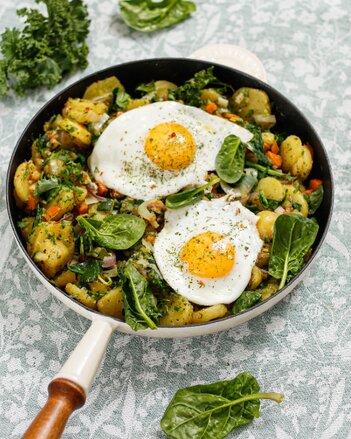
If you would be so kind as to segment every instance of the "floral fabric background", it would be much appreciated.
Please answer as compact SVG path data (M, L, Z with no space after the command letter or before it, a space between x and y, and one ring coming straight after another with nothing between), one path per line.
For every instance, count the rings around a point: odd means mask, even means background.
M293 100L307 116L322 137L332 163L336 187L335 209L330 232L318 258L300 286L274 309L238 328L214 335L182 340L158 340L115 334L84 408L74 413L66 429L65 438L81 438L160 439L166 437L160 432L159 421L174 392L182 386L231 378L244 369L256 376L263 389L284 392L287 400L279 406L267 401L262 403L262 417L246 427L236 430L230 437L244 439L276 438L281 439L303 438L312 439L351 438L350 365L351 355L350 288L351 193L350 188L351 133L350 128L351 98L351 32L351 5L349 0L252 0L236 0L196 1L198 9L192 18L173 28L147 35L130 30L120 19L116 0L88 0L91 20L89 67L71 77L50 91L42 90L30 93L25 99L10 97L0 101L1 232L0 273L1 282L0 305L0 438L18 438L46 400L48 384L88 328L89 322L65 307L48 293L27 267L13 240L5 207L5 176L10 155L20 134L35 112L52 96L69 83L93 71L125 61L160 56L187 56L201 46L212 43L230 43L243 46L256 53L266 67L269 83ZM18 24L14 8L34 5L34 1L18 1L2 0L0 8L0 30Z

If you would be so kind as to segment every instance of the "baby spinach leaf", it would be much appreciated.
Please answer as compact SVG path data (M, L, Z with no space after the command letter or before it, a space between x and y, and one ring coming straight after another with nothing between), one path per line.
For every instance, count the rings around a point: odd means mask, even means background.
M215 165L216 171L219 177L224 181L228 183L235 183L242 177L245 163L245 159L246 145L241 142L240 138L234 135L230 135L225 138L223 143L216 157L215 161Z
M309 215L313 215L322 203L324 194L324 190L322 185L319 186L319 187L310 194L309 195L305 195L305 199L307 200L309 207Z
M260 301L261 297L261 295L260 291L256 290L257 291L244 291L240 296L234 303L233 307L232 308L232 313L235 314L239 313L245 310L250 308Z
M120 0L119 3L121 16L127 25L134 29L144 32L150 32L171 26L186 19L190 14L196 10L196 7L194 3L190 1L176 0L165 0L161 1L147 0Z
M132 260L128 260L120 271L120 276L122 280L122 292L124 304L125 316L125 321L133 330L148 329L146 328L156 329L161 314L157 306L157 301L150 288L146 279L139 272L135 267Z
M225 437L235 428L249 423L260 416L260 399L269 399L281 403L285 395L277 393L259 393L259 386L256 379L247 372L243 372L233 379L205 385L198 385L178 390L167 408L161 421L161 428L166 434L168 438L179 439L187 438L196 439L221 439Z
M211 186L212 186L220 181L219 177L214 179L207 183L207 184L197 188L191 188L168 196L165 201L166 207L172 209L178 209L194 203L202 199L204 195L204 190Z
M304 263L304 257L315 241L319 227L316 221L297 214L285 214L279 216L275 222L274 229L273 242L271 250L268 271L270 275L277 279L281 279L279 289L283 287L288 279L288 275L292 277L300 271Z
M101 270L101 263L95 259L90 259L78 264L74 265L67 266L69 270L77 274L79 274L80 278L80 285L83 286L90 282L94 281L96 277L100 274Z
M145 231L145 223L143 219L134 215L124 214L108 215L100 224L98 228L89 220L81 216L77 217L77 221L80 226L85 229L88 235L101 246L117 250L124 250L129 248L137 242L143 235Z
M114 201L111 199L107 199L104 201L102 201L98 203L97 207L97 211L111 211L114 207Z

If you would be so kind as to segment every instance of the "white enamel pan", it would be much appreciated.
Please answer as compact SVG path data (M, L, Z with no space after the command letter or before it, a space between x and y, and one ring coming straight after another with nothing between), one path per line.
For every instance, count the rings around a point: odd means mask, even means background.
M319 137L311 125L299 110L283 95L265 83L240 71L225 66L192 59L167 58L136 61L111 67L88 76L69 86L49 101L34 117L25 129L16 146L10 161L7 177L7 205L10 221L16 241L24 257L35 274L51 293L65 305L92 322L89 329L61 369L50 384L48 401L32 423L23 437L29 439L52 439L59 438L71 413L83 405L112 334L116 330L129 334L149 337L170 338L190 337L208 334L232 328L255 317L269 309L285 297L301 280L303 275L316 256L326 235L332 212L333 196L333 184L330 166L325 150ZM117 319L105 316L84 306L53 285L39 269L28 255L25 245L16 226L18 212L13 195L13 179L16 168L24 159L29 159L31 142L41 133L44 122L54 114L60 113L63 104L70 97L81 97L86 87L96 80L100 80L115 74L131 93L138 84L159 79L164 79L180 84L194 75L197 71L215 65L215 75L221 80L237 88L244 86L259 88L266 91L270 97L280 130L284 132L298 135L305 141L314 146L314 165L313 176L323 179L325 194L322 206L318 210L316 215L320 228L311 259L299 274L274 296L244 312L204 324L173 327L160 327L155 330L147 330L135 332L125 323Z

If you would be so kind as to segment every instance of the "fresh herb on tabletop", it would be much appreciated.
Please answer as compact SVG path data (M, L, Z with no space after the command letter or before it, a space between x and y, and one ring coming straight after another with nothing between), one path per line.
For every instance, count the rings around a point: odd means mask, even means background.
M283 287L287 280L298 273L302 268L304 264L304 258L316 239L319 227L316 221L302 216L298 214L285 214L279 216L275 222L274 227L273 243L270 256L268 273L276 279L281 279L279 290Z
M161 420L161 427L168 437L174 439L188 438L197 439L221 439L227 436L234 428L248 424L260 416L260 399L269 399L279 403L283 401L284 395L280 393L260 393L259 385L254 377L247 372L243 372L233 379L205 385L198 385L178 390L171 401Z
M165 0L161 1L147 0L120 0L119 4L121 16L127 25L136 30L144 32L150 32L171 26L188 18L190 14L196 10L196 7L194 3L190 1L176 0Z
M45 3L47 10L47 16L43 15L36 9L21 8L17 10L18 17L25 17L24 29L7 29L1 34L0 48L3 58L0 62L0 96L5 96L11 88L19 95L24 95L27 89L31 89L41 86L52 87L61 81L63 76L72 72L79 68L86 68L87 62L88 48L85 41L89 31L89 23L87 8L82 0L35 0L39 3Z

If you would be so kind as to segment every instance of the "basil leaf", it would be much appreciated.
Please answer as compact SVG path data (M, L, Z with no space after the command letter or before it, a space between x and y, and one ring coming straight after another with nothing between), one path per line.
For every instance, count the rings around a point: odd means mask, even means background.
M98 228L87 219L81 216L77 217L77 221L80 226L85 229L88 235L101 246L117 250L124 250L129 248L137 242L143 235L145 231L145 223L143 219L134 215L124 214L108 215L101 223Z
M260 301L261 297L261 293L258 291L244 291L234 303L233 307L232 308L232 313L235 314L239 313L245 310L250 308Z
M268 271L270 275L277 279L281 279L279 289L283 287L287 280L288 276L294 276L300 271L304 263L304 257L315 241L319 227L316 221L297 214L285 214L279 216L275 222L274 229L273 242L271 250Z
M234 428L248 424L260 416L260 399L270 399L279 403L283 401L284 395L276 393L259 393L259 386L256 379L247 372L243 372L233 379L205 385L198 385L178 390L169 404L161 421L161 428L166 434L168 438L179 439L189 438L194 439L221 439L227 436Z
M186 190L170 195L166 198L165 203L166 207L172 209L178 209L194 203L202 199L204 195L204 190L209 187L212 186L220 181L220 178L215 178L207 184L197 188L186 189Z
M152 293L147 281L138 271L131 260L127 261L120 271L120 276L122 280L122 291L125 315L124 314L125 321L133 330L148 329L146 328L156 329L161 314L157 307L157 301L155 297Z
M216 157L215 161L215 165L216 171L219 177L224 181L228 183L235 183L242 177L245 163L245 159L246 145L241 142L240 138L234 135L230 135L225 138L223 143Z
M101 270L101 263L95 259L91 259L75 265L68 266L67 268L74 273L79 274L80 278L80 285L84 286L85 285L95 280L96 277L100 274Z
M305 198L308 203L309 207L309 215L313 215L320 206L323 200L324 194L323 184L319 186L319 187L310 194L308 195L304 195Z
M176 0L164 0L160 2L149 0L120 0L119 4L121 16L127 25L134 29L144 32L150 32L171 26L186 19L190 14L196 10L196 7L194 3L190 1Z

